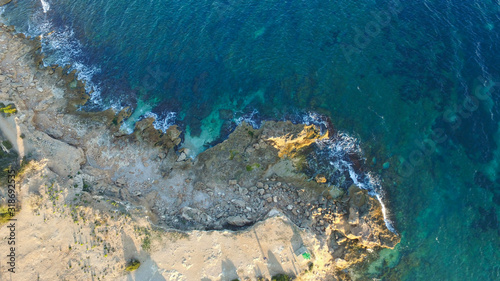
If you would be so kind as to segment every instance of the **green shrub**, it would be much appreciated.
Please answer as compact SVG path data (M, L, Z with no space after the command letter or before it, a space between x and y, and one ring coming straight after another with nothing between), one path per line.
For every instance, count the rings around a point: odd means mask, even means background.
M293 279L287 275L283 274L279 274L274 276L273 276L271 280L274 281L289 281Z
M141 263L137 260L134 259L130 261L127 265L125 269L126 271L131 272L137 270L140 266Z
M89 192L90 194L91 190L91 185L90 185L85 181L83 181L83 186L82 191L87 192Z
M12 114L13 114L17 113L17 109L16 109L14 104L10 104L6 106L2 103L0 103L0 111L3 115L8 117L9 116Z
M255 169L256 168L260 168L260 164L256 163L255 163L251 165L247 165L246 168L247 171L251 171Z
M233 160L235 156L239 154L239 152L234 150L230 150L230 155L229 160Z
M5 146L5 148L9 150L12 149L13 146L11 142L7 140L5 140L1 143Z
M2 225L6 223L12 218L9 211L8 210L9 207L6 205L0 207L0 225Z
M147 236L143 239L141 247L144 249L142 250L149 251L151 248L151 240L149 236Z

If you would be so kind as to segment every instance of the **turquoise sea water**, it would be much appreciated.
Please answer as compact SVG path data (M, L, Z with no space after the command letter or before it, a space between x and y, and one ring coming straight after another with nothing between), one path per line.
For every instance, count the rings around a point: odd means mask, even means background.
M361 141L369 169L381 176L387 206L402 241L395 250L384 250L383 258L356 273L361 280L376 278L387 280L500 280L500 178L499 123L500 63L500 4L495 1L412 0L316 1L193 0L177 1L158 0L140 1L25 0L12 2L4 7L3 18L19 31L32 36L42 36L46 64L70 65L79 71L93 97L86 109L133 106L135 112L128 125L142 116L157 115L159 129L177 122L186 130L185 145L199 151L216 139L227 135L238 120L286 119L303 120L310 111L330 116L336 129L347 132Z

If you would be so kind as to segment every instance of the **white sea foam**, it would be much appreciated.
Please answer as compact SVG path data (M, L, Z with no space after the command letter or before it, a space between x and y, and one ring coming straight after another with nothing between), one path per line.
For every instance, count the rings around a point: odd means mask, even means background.
M146 118L152 117L156 119L153 123L154 128L158 130L160 130L165 133L168 128L175 124L176 119L177 117L177 113L175 112L168 112L163 116L165 117L160 117L156 114L152 112L149 112L144 115L145 119Z
M50 5L47 1L41 0L40 0L42 5L43 11L45 13L47 13L50 9Z
M82 50L82 45L75 35L73 29L67 26L61 27L55 27L50 18L46 13L50 10L50 5L46 0L41 0L43 11L35 12L31 17L28 23L27 35L34 37L40 36L42 44L42 52L46 55L43 61L44 66L58 65L61 66L69 66L69 71L77 70L77 78L85 83L85 91L90 94L90 104L99 105L102 103L101 94L101 86L94 82L94 76L101 72L100 66L90 65L85 62L85 56Z
M364 175L365 180L363 181L359 175L354 171L353 167L349 164L348 166L349 170L349 174L355 185L363 189L368 190L369 194L377 199L380 203L383 216L386 227L393 233L397 233L390 220L388 216L387 210L382 198L383 198L381 193L382 189L378 177L373 176L372 174L368 173Z
M307 124L305 125L310 125L312 124L317 126L321 128L328 128L328 123L323 118L322 119L320 114L313 112L309 112L303 116L302 119L302 123Z
M393 233L397 233L388 215L388 212L383 199L383 191L379 177L369 172L362 174L356 172L352 164L346 160L350 154L363 155L357 139L344 133L339 133L336 137L332 139L318 141L318 144L322 150L327 150L329 159L330 159L329 163L334 170L342 173L347 172L353 183L360 188L368 191L370 195L375 197L380 203L386 227Z
M258 129L260 126L260 122L257 121L258 112L257 110L253 110L251 113L244 115L238 118L234 119L234 122L238 125L239 125L243 122L245 122L250 125L255 129Z

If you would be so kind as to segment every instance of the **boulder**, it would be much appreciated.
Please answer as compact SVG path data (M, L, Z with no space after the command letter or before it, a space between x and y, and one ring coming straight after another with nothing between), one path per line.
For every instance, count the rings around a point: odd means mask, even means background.
M61 141L55 139L42 132L36 131L36 135L40 140L40 144L38 153L42 154L44 158L48 159L48 167L60 176L65 177L69 175L73 176L80 170L81 166L86 162L83 150L78 147L78 148Z
M176 161L179 162L184 161L188 158L187 157L186 153L183 152L182 151Z
M237 206L241 208L245 208L246 204L243 200L237 199L232 201L234 202L233 203Z
M252 222L244 217L240 216L230 216L232 217L228 217L227 221L230 225L239 226L243 226Z
M193 208L187 207L183 207L181 210L181 217L188 221L197 221L202 213L200 210Z
M115 182L116 185L119 186L125 186L126 184L126 180L123 178L118 178Z
M348 223L352 225L356 225L359 224L359 210L356 208L351 206L349 210L349 214Z

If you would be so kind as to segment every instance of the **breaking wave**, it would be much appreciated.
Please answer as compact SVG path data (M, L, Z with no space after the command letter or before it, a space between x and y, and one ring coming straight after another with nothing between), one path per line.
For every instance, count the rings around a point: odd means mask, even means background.
M384 193L379 176L375 175L371 172L355 167L352 158L356 158L363 161L361 148L357 139L343 132L339 132L329 139L317 141L318 149L315 151L310 159L322 166L319 170L328 176L327 178L328 182L347 189L352 184L362 189L367 190L369 194L377 199L380 203L385 224L388 229L393 233L397 233L392 222L389 218L389 214L384 202Z
M176 123L177 113L175 112L166 112L163 114L159 115L155 113L151 112L149 112L144 115L144 119L145 118L153 117L155 120L153 123L154 128L161 131L165 133L167 129Z
M250 125L255 129L258 129L261 125L262 123L260 119L259 118L259 113L257 110L253 110L252 112L245 114L239 117L234 119L234 122L238 125L239 125L243 122L245 122Z
M83 51L83 47L81 43L76 37L73 29L69 26L55 26L47 13L50 9L50 5L47 1L41 0L42 9L33 13L27 25L27 29L24 33L29 36L33 37L37 37L41 40L42 52L44 54L43 65L46 67L56 65L67 68L69 72L75 70L77 78L81 81L85 83L85 90L90 96L90 103L96 106L102 105L101 92L101 88L99 84L95 83L93 78L102 71L99 66L90 64Z

